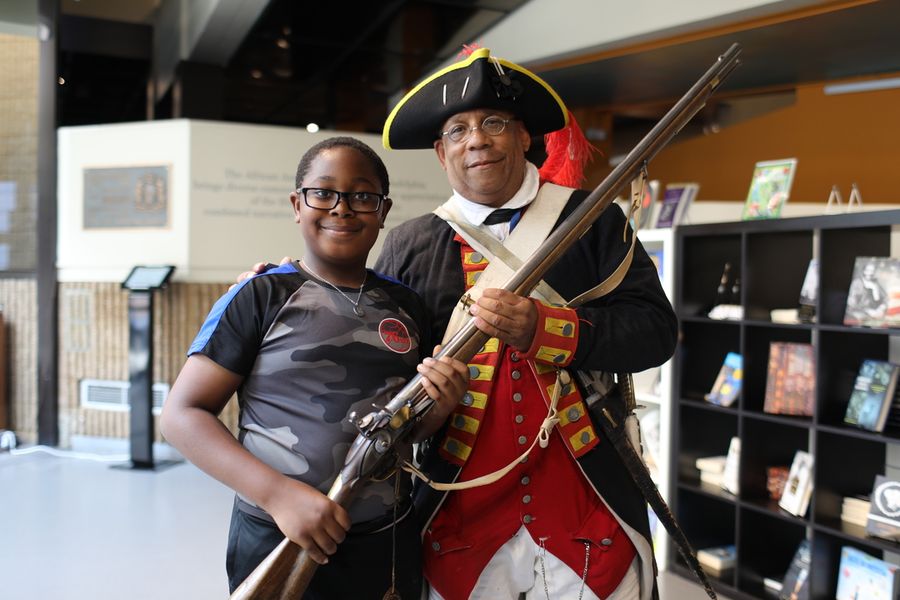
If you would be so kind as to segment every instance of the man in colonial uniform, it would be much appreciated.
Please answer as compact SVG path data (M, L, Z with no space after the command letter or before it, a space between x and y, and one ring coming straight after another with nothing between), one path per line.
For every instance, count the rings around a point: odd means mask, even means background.
M633 248L626 217L612 204L546 274L533 299L496 288L504 282L484 270L495 262L513 270L588 194L576 189L587 146L561 99L547 83L521 66L495 57L484 47L423 81L402 99L386 121L382 140L388 149L434 148L454 192L435 213L413 219L390 231L375 269L410 286L423 297L439 330L445 329L455 312L469 310L481 330L493 336L470 362L470 390L440 433L424 446L422 469L435 482L466 482L509 466L508 472L491 484L446 492L419 485L414 499L423 525L424 564L433 599L580 598L649 599L657 596L654 563L645 501L609 440L602 435L583 393L565 371L636 372L661 364L672 355L678 326L654 266L639 242ZM534 136L544 135L548 156L540 170L525 158ZM616 289L603 295L590 292L615 272ZM460 304L460 297L469 290L476 302ZM630 255L631 265L616 269ZM476 284L483 272L487 285Z

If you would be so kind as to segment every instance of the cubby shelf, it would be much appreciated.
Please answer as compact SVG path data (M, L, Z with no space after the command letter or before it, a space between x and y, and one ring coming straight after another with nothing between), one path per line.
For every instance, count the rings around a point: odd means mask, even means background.
M769 598L762 583L765 577L781 580L801 539L811 540L810 599L829 599L835 596L841 546L850 545L877 556L900 552L900 544L866 536L864 529L842 524L840 516L843 497L870 493L876 475L886 472L887 455L900 444L900 431L870 432L843 425L843 416L861 361L867 358L898 361L894 347L900 347L900 329L875 329L843 326L843 314L856 256L900 256L900 209L814 217L682 226L675 231L674 295L682 333L673 363L671 480L673 509L695 548L729 544L737 545L737 568L713 581L718 590L735 599ZM814 413L810 418L775 415L763 412L769 344L775 341L810 343L815 348L817 389ZM789 466L797 449L814 454L813 491L809 509L803 517L791 516L767 496L765 468L776 465ZM698 457L726 454L731 436L742 438L738 496L700 483L694 463ZM809 262L815 257L820 265L815 324L771 323L771 310L797 307L800 290ZM743 390L737 402L727 409L704 402L728 351L743 355ZM708 317L725 262L730 262L732 276L741 278L740 297L733 300L743 308L743 319L717 320ZM672 570L690 576L683 560L670 549Z

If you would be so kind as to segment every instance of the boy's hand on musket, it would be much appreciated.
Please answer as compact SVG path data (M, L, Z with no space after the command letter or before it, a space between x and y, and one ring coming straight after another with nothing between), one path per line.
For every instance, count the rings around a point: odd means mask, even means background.
M265 272L274 266L272 263L264 262L258 262L252 266L250 270L243 272L237 276L235 283L228 288L231 289L245 280L255 275L260 274ZM286 256L282 258L279 264L282 265L293 261L292 257Z
M321 565L327 564L329 555L333 555L344 538L351 525L351 519L344 508L313 487L285 476L284 481L275 495L265 508L274 519L280 530L292 541L307 551L311 559Z
M449 415L453 411L468 388L469 376L467 365L458 360L445 355L439 359L433 358L425 358L421 364L417 366L417 371L422 377L422 385L428 396L435 401L431 409L426 413L418 427L415 436L416 440L421 440L429 436L440 427ZM436 346L433 354L437 355L442 347Z
M491 336L497 338L520 351L524 352L528 350L532 343L537 324L538 312L530 298L519 296L509 291L497 288L489 288L484 290L481 296L474 305L469 308L470 312L475 318L475 324L477 328Z

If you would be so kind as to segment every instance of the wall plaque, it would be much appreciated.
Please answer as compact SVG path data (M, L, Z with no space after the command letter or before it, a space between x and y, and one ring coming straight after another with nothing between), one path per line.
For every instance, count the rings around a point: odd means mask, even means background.
M138 166L99 168L84 168L83 218L84 228L156 228L168 226L169 165L154 165L152 166Z

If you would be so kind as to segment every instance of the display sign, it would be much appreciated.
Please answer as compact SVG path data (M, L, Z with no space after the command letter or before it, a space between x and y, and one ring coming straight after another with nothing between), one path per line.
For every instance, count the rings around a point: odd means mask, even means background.
M131 290L150 290L160 288L164 286L174 271L175 266L135 266L131 271L122 285L123 288Z

